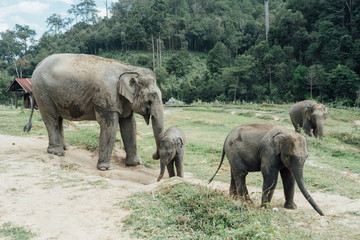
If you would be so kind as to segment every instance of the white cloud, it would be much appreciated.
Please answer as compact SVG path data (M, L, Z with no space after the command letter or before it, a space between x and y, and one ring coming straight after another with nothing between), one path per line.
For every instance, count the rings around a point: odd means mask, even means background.
M31 1L23 1L17 4L2 7L2 8L0 12L0 19L5 18L3 17L9 16L13 14L25 13L32 14L40 14L44 11L49 8L49 5L47 4L36 1L35 2Z
M48 0L48 2L63 2L69 5L73 4L74 0Z
M106 16L106 8L105 7L103 8L97 8L98 12L99 10L98 15L99 17L103 17ZM108 12L109 14L109 11Z
M4 32L9 29L9 28L8 24L4 24L0 23L0 32Z

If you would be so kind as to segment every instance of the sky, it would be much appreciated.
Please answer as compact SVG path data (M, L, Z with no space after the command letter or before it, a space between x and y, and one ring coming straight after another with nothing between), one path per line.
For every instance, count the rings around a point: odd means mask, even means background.
M39 39L44 32L48 30L46 21L48 17L55 13L61 15L64 19L64 17L68 16L67 12L71 7L72 4L76 4L80 3L80 0L0 0L0 32L4 32L8 29L13 30L16 24L23 25L28 25L30 29L35 30L37 35L35 39ZM106 15L105 0L95 0L95 2L99 11L98 15L102 17ZM115 2L118 0L108 0L108 6L111 2Z

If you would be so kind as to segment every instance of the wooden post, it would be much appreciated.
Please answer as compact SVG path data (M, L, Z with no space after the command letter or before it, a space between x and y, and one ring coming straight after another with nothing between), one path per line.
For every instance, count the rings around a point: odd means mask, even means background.
M18 96L17 91L14 91L15 95L15 108L19 107L18 106Z

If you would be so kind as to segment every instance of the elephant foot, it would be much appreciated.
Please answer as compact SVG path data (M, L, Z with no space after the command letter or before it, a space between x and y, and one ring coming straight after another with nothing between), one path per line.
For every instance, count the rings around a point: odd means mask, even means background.
M297 207L297 206L294 201L287 201L286 203L285 201L284 208L289 209L296 209Z
M141 165L142 163L142 161L140 157L138 156L136 156L132 158L126 158L125 161L125 165L128 166L134 166Z
M103 171L110 170L111 168L111 163L109 162L98 162L97 167L99 170Z
M160 154L159 156L158 152L155 152L152 156L153 159L155 160L159 160L160 158Z
M48 153L53 154L59 156L63 156L65 155L65 151L64 151L63 147L51 147L49 146L47 150Z

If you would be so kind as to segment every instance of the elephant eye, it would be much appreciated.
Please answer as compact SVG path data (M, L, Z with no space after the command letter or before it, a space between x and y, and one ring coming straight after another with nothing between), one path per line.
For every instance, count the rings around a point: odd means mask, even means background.
M155 101L156 97L156 93L151 93L149 97L150 101Z

